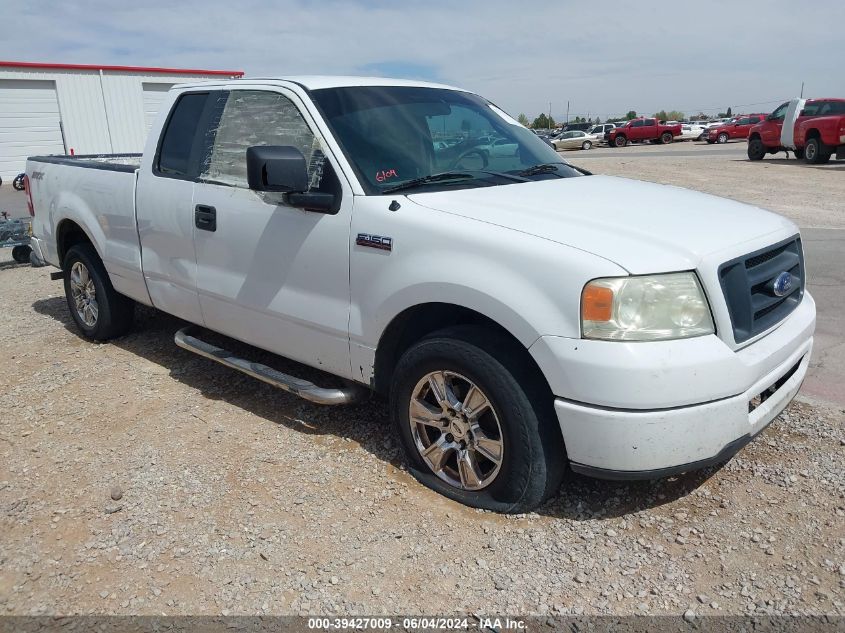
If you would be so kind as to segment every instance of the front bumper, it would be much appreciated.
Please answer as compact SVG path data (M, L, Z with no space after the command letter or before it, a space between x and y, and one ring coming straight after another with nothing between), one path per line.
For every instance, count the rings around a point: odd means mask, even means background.
M812 349L816 309L808 292L801 305L770 334L735 352L714 336L678 341L633 344L578 340L569 345L556 341L539 340L531 350L557 396L555 408L572 469L599 477L622 479L653 478L694 469L725 460L763 430L794 399L807 372ZM546 372L552 357L556 358L565 372ZM581 367L572 362L581 359ZM757 403L763 393L766 400Z
M31 264L36 267L46 266L48 263L44 257L41 244L41 239L31 235L29 244L32 250L30 257Z

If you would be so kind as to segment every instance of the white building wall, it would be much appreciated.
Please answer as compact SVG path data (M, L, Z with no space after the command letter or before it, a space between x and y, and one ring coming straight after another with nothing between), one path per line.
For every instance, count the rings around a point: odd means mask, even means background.
M67 150L79 154L118 153L133 153L142 151L146 140L148 123L152 118L151 110L159 100L157 95L144 96L144 85L160 94L162 89L175 84L220 79L220 75L194 75L90 69L56 69L0 67L0 79L43 80L55 82L56 93ZM17 158L0 162L0 176L5 184L25 168L25 161ZM14 138L14 130L2 129L2 111L0 113L0 158L12 150L3 151L4 138L10 145Z

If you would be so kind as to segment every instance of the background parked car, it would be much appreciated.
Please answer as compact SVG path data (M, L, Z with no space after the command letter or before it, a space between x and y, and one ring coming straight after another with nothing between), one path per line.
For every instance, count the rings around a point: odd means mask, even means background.
M574 130L587 131L594 125L590 122L584 122L582 123L568 123L563 126L563 132Z
M676 138L676 140L699 140L702 136L706 128L698 122L681 123L681 135Z
M718 143L722 144L735 139L746 139L749 134L749 130L755 125L765 119L768 113L756 113L758 114L742 115L732 120L728 123L708 128L706 140L708 144Z
M605 138L605 134L616 127L616 125L612 123L607 123L603 124L599 124L592 127L588 132L588 134L594 137L595 143L600 143L604 142Z
M591 149L596 140L584 130L570 130L551 140L556 150L565 149L582 149L586 150Z

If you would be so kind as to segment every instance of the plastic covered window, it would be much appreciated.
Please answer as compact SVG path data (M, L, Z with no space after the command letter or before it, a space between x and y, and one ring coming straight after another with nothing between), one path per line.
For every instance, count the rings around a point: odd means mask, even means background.
M291 100L279 93L264 91L234 90L230 93L217 126L211 151L201 169L201 179L221 184L247 188L246 149L252 146L293 146L303 154L309 167L312 188L319 187L323 171L324 154L321 150L318 138L314 136L298 109Z

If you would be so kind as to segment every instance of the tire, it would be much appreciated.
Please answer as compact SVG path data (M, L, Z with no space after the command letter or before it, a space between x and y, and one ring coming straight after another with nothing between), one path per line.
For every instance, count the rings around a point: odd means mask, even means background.
M30 254L32 251L31 247L27 245L17 245L12 248L12 257L15 262L23 264L28 263Z
M617 136L614 141L614 145L617 147L625 147L628 143L628 141L626 137L622 135L617 135Z
M661 135L660 139L661 143L666 144L670 144L672 143L674 138L671 132L666 132Z
M591 149L592 145L593 144L589 141L584 141L582 144L581 148L584 150L587 150Z
M756 161L763 159L767 151L760 138L755 138L748 141L747 154L749 160Z
M22 191L24 188L24 178L25 174L23 173L15 177L12 182L12 185L15 190Z
M393 376L390 394L391 418L407 456L411 472L420 482L443 495L468 506L500 512L527 512L557 492L565 471L565 451L553 405L553 396L538 372L523 360L524 350L515 349L518 344L493 330L470 326L459 326L434 333L411 346L399 360ZM486 402L489 406L475 420L483 430L474 436L466 431L466 417L454 414L470 391L470 384L478 390L471 406L477 410ZM451 385L454 405L451 417L447 417L448 407L436 404L445 399L435 397L432 381L440 385ZM411 423L410 406L415 402L425 404L420 410L429 423ZM500 457L498 462L487 459L478 447L479 435L491 447L489 455ZM457 459L463 454L468 460L473 477L464 477ZM448 449L443 451L437 450L427 458L422 455L424 451L442 442ZM430 464L431 460L442 465L439 469Z
M64 285L68 307L77 326L85 337L93 340L104 341L121 335L127 332L133 324L134 302L115 291L101 260L92 245L84 242L71 247L63 259ZM75 295L80 300L79 307Z
M720 133L717 138L717 142L720 144L725 144L728 142L729 138L727 134L725 133Z
M818 137L814 137L807 139L804 149L804 160L809 164L823 164L828 162L831 158L832 152Z

